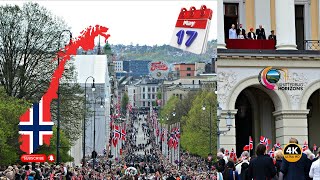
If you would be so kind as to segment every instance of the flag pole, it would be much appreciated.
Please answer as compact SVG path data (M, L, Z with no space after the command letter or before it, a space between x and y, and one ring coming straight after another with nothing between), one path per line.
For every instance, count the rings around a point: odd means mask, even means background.
M250 144L251 136L249 136L249 157L251 157L250 151L251 149Z

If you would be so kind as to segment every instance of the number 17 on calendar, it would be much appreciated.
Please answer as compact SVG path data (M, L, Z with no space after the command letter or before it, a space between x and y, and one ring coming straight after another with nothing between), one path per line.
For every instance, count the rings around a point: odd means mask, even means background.
M207 40L210 27L210 23L212 18L212 10L207 8L205 5L202 5L198 11L195 7L191 7L189 11L185 8L182 8L177 20L175 28L170 42L170 46L171 46L190 52L197 54L202 54L206 52Z

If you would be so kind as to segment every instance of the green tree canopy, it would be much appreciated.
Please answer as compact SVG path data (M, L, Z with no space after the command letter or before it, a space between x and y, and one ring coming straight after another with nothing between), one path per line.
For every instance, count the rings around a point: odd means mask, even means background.
M171 96L169 100L167 102L162 108L160 111L160 122L168 124L171 124L179 121L180 120L175 117L173 117L172 113L175 112L175 108L176 108L180 100L179 98L175 96ZM168 121L167 119L168 117Z
M122 114L125 114L127 109L128 101L129 103L129 98L127 92L125 92L122 98L121 103Z
M0 146L1 144L0 153L0 165L5 165L12 164L18 161L20 157L19 157L22 153L20 150L18 127L20 115L26 111L31 105L31 104L24 100L13 97L8 96L3 88L4 87L0 87Z
M210 112L211 110L212 124L212 152L214 156L216 153L216 142L217 137L216 132L217 128L216 127L216 105L217 105L215 93L210 91L202 91L197 95L192 104L192 106L187 116L183 116L181 120L185 122L185 125L182 125L181 145L183 148L191 153L201 155L199 156L206 157L210 152ZM202 109L203 106L206 106L205 110Z

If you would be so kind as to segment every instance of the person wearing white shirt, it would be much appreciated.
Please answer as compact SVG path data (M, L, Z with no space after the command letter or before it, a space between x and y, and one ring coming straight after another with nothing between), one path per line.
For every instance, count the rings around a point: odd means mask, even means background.
M235 26L233 23L230 30L229 28L229 39L237 39L237 33L235 27Z
M249 155L248 151L244 151L244 153L243 151L241 155L242 161L242 162L237 165L236 166L236 170L240 176L241 172L242 166L243 163L247 163L249 166Z
M314 179L312 180L320 180L320 160L318 157L318 160L314 161L311 166L309 173L309 177L312 178ZM320 151L318 151L318 156L320 155Z

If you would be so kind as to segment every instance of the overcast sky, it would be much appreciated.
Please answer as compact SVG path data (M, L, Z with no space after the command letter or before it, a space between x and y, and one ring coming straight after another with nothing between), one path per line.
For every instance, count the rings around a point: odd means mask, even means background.
M111 36L109 39L109 43L114 44L123 44L128 45L132 43L142 45L158 45L169 44L177 18L182 7L189 9L191 6L195 6L198 10L202 4L213 10L213 17L209 33L208 40L216 39L217 35L217 19L216 15L217 3L215 0L205 1L178 0L164 1L130 1L35 1L52 11L52 13L63 18L71 28L74 37L79 35L81 31L90 25L94 25L98 24L108 27ZM0 5L7 4L13 4L22 5L25 1L0 1Z

